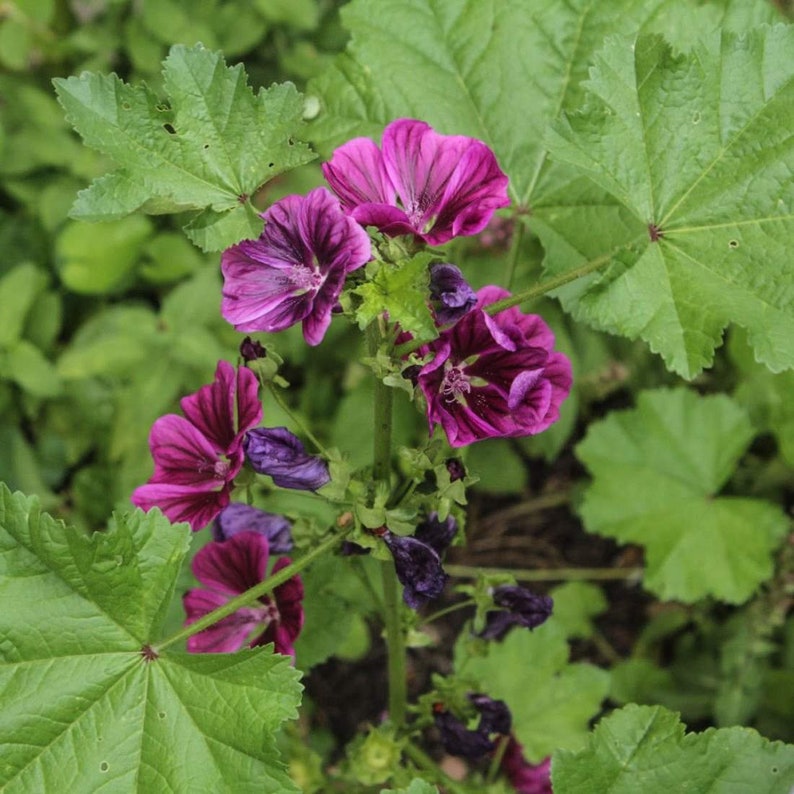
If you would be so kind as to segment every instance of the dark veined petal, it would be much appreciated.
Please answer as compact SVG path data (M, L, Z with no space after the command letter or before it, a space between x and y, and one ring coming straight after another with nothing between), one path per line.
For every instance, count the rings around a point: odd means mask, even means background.
M239 594L262 581L266 576L269 553L268 539L264 535L254 532L242 532L222 542L212 541L197 551L192 562L192 571L197 580L211 590L230 596Z
M331 160L322 165L323 174L334 192L339 198L345 210L349 211L362 204L394 204L395 190L386 172L381 151L371 139L361 137L350 140L335 150Z
M131 502L145 511L158 507L172 523L185 522L189 523L193 531L199 531L212 521L229 503L229 487L218 490L202 491L191 485L176 485L168 483L150 483L136 488L131 498Z

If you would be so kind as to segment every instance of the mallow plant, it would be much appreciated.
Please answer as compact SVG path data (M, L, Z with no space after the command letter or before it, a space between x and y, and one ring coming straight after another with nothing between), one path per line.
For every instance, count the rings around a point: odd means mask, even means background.
M94 221L135 213L179 213L190 241L215 254L222 279L217 310L237 336L238 355L218 361L215 376L147 428L153 471L102 531L86 534L42 513L36 498L0 491L0 687L0 781L4 791L296 791L483 792L788 792L794 784L794 748L728 721L701 733L687 733L678 716L647 698L625 697L603 669L568 657L569 643L596 614L564 584L549 594L510 573L447 565L449 549L464 542L469 448L491 439L531 439L554 433L577 390L577 355L561 352L551 319L528 304L555 296L573 321L645 341L675 373L691 379L710 363L727 323L743 325L757 360L775 372L794 367L791 292L794 54L792 28L720 3L701 8L650 0L600 4L354 0L342 15L353 36L345 53L301 95L288 83L252 92L242 69L202 46L173 46L163 66L163 93L96 72L54 80L58 99L82 139L117 165L76 197L73 215ZM646 546L646 588L672 602L711 598L739 606L765 588L784 622L786 514L764 499L719 494L754 435L747 418L731 399L682 389L647 392L635 407L593 424L576 453L593 478L578 508L589 531ZM350 628L341 611L366 615L385 643L386 708L336 758L323 757L301 708L302 653L323 631L329 657ZM360 338L359 359L370 381L369 460L356 466L296 409L278 340L291 329L333 359L331 331L341 326ZM433 641L427 626L457 610L467 617L448 659L419 693L408 683L410 649ZM260 205L263 184L313 159L319 153L325 184ZM414 446L395 441L394 402L409 403L424 427ZM704 26L699 42L685 24L665 28L663 5ZM545 253L537 269L521 262L530 233ZM706 533L715 559L704 557L695 532ZM474 238L484 242L477 264L467 259ZM507 230L509 250L488 244ZM285 493L298 508L275 510ZM184 611L174 625L172 600Z

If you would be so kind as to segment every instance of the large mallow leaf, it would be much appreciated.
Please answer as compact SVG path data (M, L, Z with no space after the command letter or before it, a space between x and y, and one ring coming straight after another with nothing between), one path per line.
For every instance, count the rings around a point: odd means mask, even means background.
M172 526L156 511L116 517L106 531L89 535L41 513L37 502L0 486L0 787L7 794L59 791L178 792L222 791L259 792L296 792L276 751L275 731L283 721L295 716L301 688L289 658L273 654L271 647L233 654L197 655L156 651L156 641L191 534L185 524Z
M303 101L292 84L277 84L253 94L242 66L227 67L222 57L197 45L191 48L176 44L164 63L164 86L168 98L161 101L146 85L130 86L116 76L88 73L54 81L57 93L68 119L89 146L111 157L119 169L100 178L78 195L71 216L85 220L111 220L141 209L154 213L202 210L185 229L190 238L205 250L220 250L245 238L258 237L263 225L249 199L260 186L280 173L312 160L313 154L296 137L302 124Z
M684 389L641 392L635 409L614 413L592 426L575 451L593 477L579 510L588 531L645 547L647 587L664 599L675 599L690 603L709 595L734 604L744 602L773 572L772 552L788 528L787 518L777 506L759 499L717 495L731 475L755 433L747 416L731 399L723 395L703 397Z
M600 721L591 737L589 747L579 752L562 751L555 753L552 763L552 781L554 790L568 794L668 794L672 792L689 792L706 794L790 794L794 781L794 746L766 740L754 730L746 728L709 729L701 733L687 733L677 714L658 707L630 705Z
M775 371L794 367L794 263L790 251L794 233L794 26L759 27L741 36L730 33L713 36L686 55L676 56L659 36L611 39L597 57L586 87L590 94L583 111L565 116L546 138L552 158L572 166L610 194L645 232L641 239L600 260L601 271L559 291L564 305L577 317L609 331L644 339L672 370L690 378L710 363L730 321L746 328L757 359ZM546 270L552 275L600 264L593 256L606 248L588 225L575 225L567 215L564 219L541 219L536 229L547 250Z

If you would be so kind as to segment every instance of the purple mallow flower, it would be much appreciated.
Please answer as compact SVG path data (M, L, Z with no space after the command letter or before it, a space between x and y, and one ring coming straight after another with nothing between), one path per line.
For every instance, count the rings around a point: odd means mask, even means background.
M259 473L271 476L275 484L284 488L315 491L330 481L328 466L322 458L307 454L301 441L284 426L274 428L258 428L249 432L246 436L244 443L245 454L253 469Z
M355 138L336 149L331 160L323 165L324 176L341 201L344 209L360 224L375 226L386 235L414 235L430 245L441 245L454 237L476 234L484 228L496 209L508 205L507 178L500 168L492 151L485 143L469 137L440 135L424 122L411 119L399 119L388 125L383 132L381 149L369 138Z
M304 590L299 576L294 576L251 605L239 608L236 612L189 638L187 644L188 651L202 653L234 652L246 645L253 647L273 642L276 652L294 656L294 643L301 630L304 618L302 604ZM186 625L190 624L266 579L270 544L265 536L256 532L242 532L224 541L208 543L196 553L192 565L194 576L206 587L189 591L182 597L187 616ZM273 567L272 574L291 564L289 558L280 558Z
M368 235L342 211L338 201L324 188L317 188L304 197L295 195L288 196L275 203L262 215L266 225L259 239L244 241L226 250L222 256L223 287L222 314L238 331L249 332L257 331L276 332L302 321L304 338L312 346L320 343L330 323L332 311L343 288L347 274L365 264L371 257L371 247Z
M550 776L551 766L551 758L549 757L537 765L530 764L523 755L523 747L511 734L499 768L504 772L517 794L553 794Z
M536 594L524 587L513 585L502 585L494 589L492 596L495 605L504 608L498 611L489 611L486 615L486 624L479 636L485 639L494 640L501 640L514 625L532 629L541 625L551 616L553 608L553 600L550 596Z
M212 526L212 532L214 540L219 541L227 540L235 535L248 531L255 532L265 536L269 542L269 549L272 553L281 554L289 552L293 546L291 534L291 522L283 516L269 513L241 503L233 503L224 508L215 519Z
M431 430L434 424L441 424L452 447L460 447L485 438L525 436L541 432L558 419L560 406L569 393L572 382L571 365L566 356L553 350L554 335L538 315L524 314L516 306L491 316L482 310L488 305L509 296L509 292L490 285L478 291L477 308L467 314L437 339L419 349L422 356L433 352L434 358L422 368L417 380L427 401L428 419Z
M171 522L187 521L195 532L206 525L228 504L234 478L241 469L244 459L242 440L244 433L262 419L262 409L258 397L258 384L255 374L244 368L235 369L230 363L221 360L217 366L214 382L201 388L198 392L182 399L180 404L185 417L171 413L159 418L150 431L149 444L155 465L154 474L147 483L134 491L131 502L145 510L158 506Z
M469 729L466 723L444 708L442 704L434 704L434 721L441 735L441 740L446 752L472 760L476 760L493 751L496 745L493 735L506 735L510 731L512 719L509 709L503 701L493 699L483 694L469 694L468 698L480 716L479 723L475 729Z
M438 325L445 325L457 321L475 307L478 297L463 277L459 268L451 264L434 264L430 270L430 299Z

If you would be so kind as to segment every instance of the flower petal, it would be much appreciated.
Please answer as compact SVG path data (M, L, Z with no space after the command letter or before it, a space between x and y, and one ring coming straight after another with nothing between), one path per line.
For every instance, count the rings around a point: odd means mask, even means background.
M212 521L229 502L229 488L225 487L219 491L202 491L191 485L176 485L168 483L149 483L136 488L130 500L137 506L146 511L158 507L172 523L188 522L194 532L200 530Z
M213 523L212 531L214 540L219 541L226 540L245 531L256 532L263 535L268 539L270 553L277 554L288 552L293 546L291 535L291 523L286 517L266 512L242 503L237 502L227 506L217 517Z
M204 630L188 638L187 643L187 651L194 653L227 653L236 651L245 645L247 639L260 623L260 616L256 608L242 608ZM186 625L192 624L205 615L217 608L224 605L228 599L222 595L201 589L192 589L183 596L183 604L187 614Z
M237 534L225 541L212 541L200 549L193 558L192 569L194 576L211 590L230 596L239 594L262 581L266 578L269 553L269 545L266 536L250 531Z
M322 166L323 174L334 192L339 198L345 210L349 211L359 205L367 203L384 204L394 204L395 191L387 175L381 151L371 139L360 137L349 141L335 150L331 160Z

